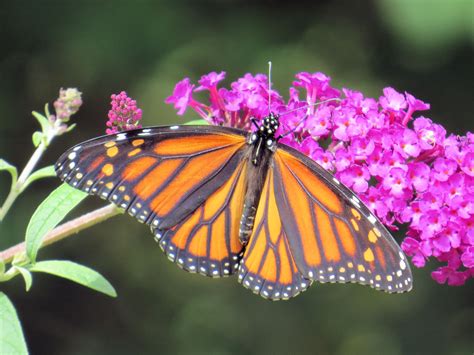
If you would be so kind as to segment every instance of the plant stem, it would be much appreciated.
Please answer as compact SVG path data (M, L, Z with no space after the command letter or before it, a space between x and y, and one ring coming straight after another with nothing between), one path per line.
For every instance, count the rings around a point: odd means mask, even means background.
M112 204L98 209L65 223L57 227L45 235L41 247L49 245L78 233L82 230L104 221L123 212L124 211ZM0 252L0 258L5 263L11 262L13 260L14 256L25 252L25 243L23 242Z
M36 166L49 145L53 139L57 136L61 134L61 120L57 120L48 128L47 132L43 132L44 136L40 143L22 171L17 180L13 185L2 207L0 207L0 222L2 221L9 210L18 196L22 193L25 188L25 184L28 178L31 174L33 170ZM47 113L48 118L50 113Z
M51 141L56 134L48 132L46 139L41 141L34 153L31 157L23 170L20 175L18 179L12 187L3 205L0 209L0 222L2 221L9 210L18 196L19 196L23 189L26 181L37 164Z

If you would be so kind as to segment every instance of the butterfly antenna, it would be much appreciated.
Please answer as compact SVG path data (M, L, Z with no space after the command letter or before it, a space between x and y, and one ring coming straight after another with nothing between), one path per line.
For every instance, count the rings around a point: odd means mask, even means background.
M307 109L307 112L305 116L299 121L297 123L292 130L286 132L275 138L278 140L292 133L308 118L309 114L309 108L314 107L324 103L331 102L333 101L340 102L341 100L337 98L332 98L316 103L310 104L287 111L279 115L280 117L287 114L303 109Z
M271 77L272 63L270 60L268 63L268 104L269 116L271 112Z

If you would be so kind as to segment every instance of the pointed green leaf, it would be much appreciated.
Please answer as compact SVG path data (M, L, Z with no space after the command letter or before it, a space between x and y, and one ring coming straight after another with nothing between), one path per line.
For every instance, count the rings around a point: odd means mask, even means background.
M51 115L49 109L49 105L50 104L46 103L45 102L44 111L46 115L46 118L49 118Z
M209 121L208 123L207 121L203 119L199 119L197 120L193 120L186 123L184 124L187 125L209 125Z
M33 143L35 147L38 147L41 142L41 141L43 137L43 133L39 131L37 131L33 133L32 138Z
M2 276L5 272L5 264L3 260L1 258L0 261L0 276Z
M77 124L75 123L71 125L66 129L66 132L70 132L71 131L75 128Z
M26 247L27 255L33 264L36 259L37 253L42 243L44 236L50 231L76 206L87 196L87 194L64 183L51 193L38 207L31 218L26 231Z
M31 174L27 179L24 185L23 189L24 189L30 184L36 180L43 178L56 176L56 175L53 164L49 166L45 167L38 170Z
M26 290L28 292L32 285L32 277L31 272L27 269L23 267L18 266L14 266L21 274L25 282Z
M41 126L42 130L43 133L49 132L48 131L51 125L48 119L43 115L35 111L33 111L32 114L37 120Z
M11 174L12 178L12 185L16 183L18 174L17 171L16 167L10 164L9 163L2 159L0 159L0 172L1 170L5 170L7 171Z
M41 261L29 268L30 271L47 273L68 279L72 281L112 297L116 297L117 295L115 290L111 284L101 275L97 272L85 266L66 260L50 260L46 261Z
M28 351L19 319L16 311L12 303L4 293L0 292L0 354L28 354Z

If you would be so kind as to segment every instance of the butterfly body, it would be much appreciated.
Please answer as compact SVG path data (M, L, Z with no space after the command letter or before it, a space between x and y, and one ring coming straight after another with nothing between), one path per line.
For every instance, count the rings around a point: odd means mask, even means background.
M169 259L187 271L213 277L229 276L237 273L240 282L255 293L272 300L287 299L306 289L313 281L328 282L354 282L389 292L405 292L412 287L411 272L404 255L387 230L358 198L329 173L303 154L278 142L275 133L278 127L278 117L271 115L253 132L223 127L203 126L185 126L153 127L101 137L80 144L65 152L55 166L59 177L75 187L113 202L140 221L149 225L158 243Z
M242 215L239 232L239 239L242 244L246 245L252 232L257 208L268 172L272 163L273 155L276 150L276 144L275 133L278 128L278 119L272 116L264 120L263 126L258 126L257 131L249 134L247 142L248 158L247 184Z

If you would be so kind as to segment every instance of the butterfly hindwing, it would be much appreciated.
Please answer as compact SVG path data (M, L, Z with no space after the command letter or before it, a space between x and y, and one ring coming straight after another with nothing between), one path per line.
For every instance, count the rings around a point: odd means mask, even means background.
M157 240L169 259L175 262L182 268L187 271L214 277L229 276L237 270L243 253L243 247L238 238L239 224L243 207L246 182L247 161L242 161L229 179L221 187L208 197L206 201L180 223L170 229L155 229L154 233Z
M310 279L306 279L298 269L289 243L289 239L282 222L280 211L275 198L273 169L270 169L266 178L256 213L254 227L239 270L239 281L246 287L265 298L274 300L285 299L295 296L309 287L311 283Z
M186 269L214 276L232 274L236 268L227 264L238 262L242 249L235 231L235 221L240 219L245 173L246 132L234 129L214 127L171 126L142 129L97 138L75 146L62 155L55 167L61 179L79 189L108 200L124 209L141 222L148 224L160 238L161 245L169 257ZM189 230L188 243L174 241L184 232ZM200 268L205 264L209 265L205 272ZM207 237L203 237L204 228L208 231ZM168 246L162 245L169 240Z
M388 231L359 199L348 189L341 184L330 174L307 157L291 148L281 146L274 156L274 191L277 205L281 213L281 217L284 228L289 237L290 248L299 271L307 278L324 282L355 282L388 292L402 292L410 290L412 286L412 277L406 258Z

